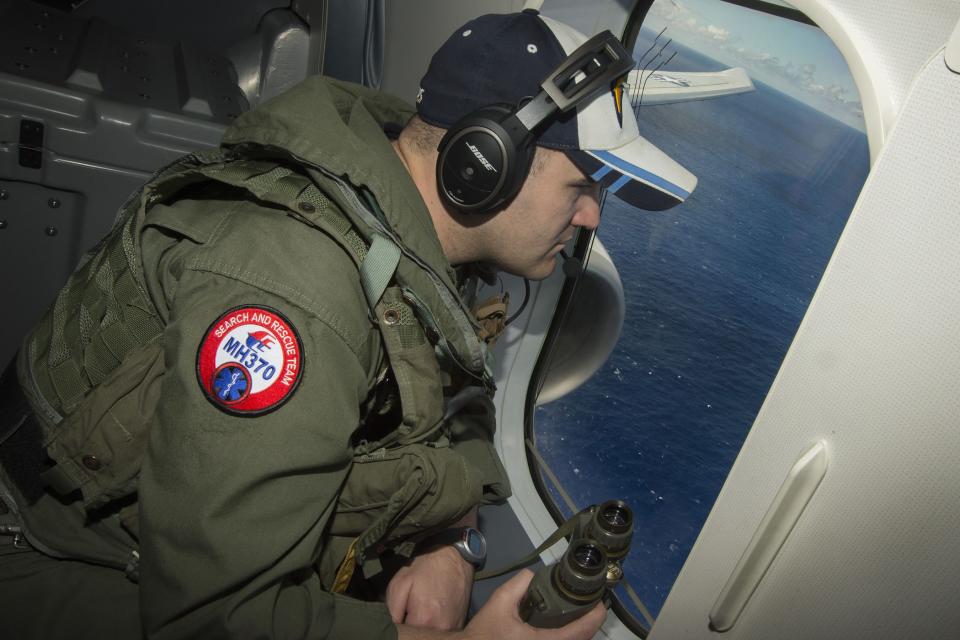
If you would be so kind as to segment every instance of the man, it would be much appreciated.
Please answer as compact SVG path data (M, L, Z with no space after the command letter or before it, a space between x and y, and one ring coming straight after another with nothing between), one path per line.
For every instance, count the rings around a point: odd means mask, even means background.
M465 25L437 52L423 81L417 116L398 100L352 85L315 77L238 120L225 135L222 150L188 157L164 170L127 204L120 222L72 276L1 382L0 496L8 543L0 547L0 635L13 638L429 637L588 638L605 618L602 606L559 630L536 630L520 621L516 606L531 576L525 571L500 588L462 631L475 565L483 559L448 543L447 529L473 536L478 504L502 501L509 493L507 478L492 448L492 385L481 339L461 297L465 290L452 266L484 263L527 278L545 278L577 228L599 224L599 185L585 171L628 198L654 208L664 191L633 180L650 147L638 136L631 112L619 110L619 92L606 93L540 132L536 156L518 194L489 214L461 213L437 183L438 144L445 128L479 107L494 103L519 104L585 38L563 25L528 13L483 17Z

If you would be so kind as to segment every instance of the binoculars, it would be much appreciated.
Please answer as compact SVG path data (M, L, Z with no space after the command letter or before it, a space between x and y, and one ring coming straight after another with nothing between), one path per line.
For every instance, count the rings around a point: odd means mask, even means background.
M541 628L554 628L563 626L591 610L623 577L622 561L629 551L633 529L633 513L624 501L611 500L589 508L578 514L569 546L558 563L542 568L536 573L519 605L519 616L528 624Z

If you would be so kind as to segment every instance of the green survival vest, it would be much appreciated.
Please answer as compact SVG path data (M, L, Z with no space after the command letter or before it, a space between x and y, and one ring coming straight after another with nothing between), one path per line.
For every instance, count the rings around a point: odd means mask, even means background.
M44 318L24 343L18 369L22 387L37 412L47 453L56 464L42 474L42 482L63 495L79 490L86 510L92 511L129 500L136 493L138 474L163 371L161 347L164 325L147 292L136 242L154 206L172 201L187 188L214 183L243 191L247 196L326 234L345 249L357 265L370 313L379 326L388 361L380 380L392 379L399 396L399 425L356 444L353 465L331 521L330 536L353 540L349 551L358 563L375 559L378 552L454 522L483 499L481 480L463 458L448 446L448 420L469 403L488 403L493 387L483 343L476 337L476 326L457 295L394 235L374 197L321 168L255 145L240 145L188 156L165 168L127 202L114 229L71 277ZM137 536L136 502L120 509L120 521ZM109 415L118 411L129 417L121 438L110 426ZM442 365L457 393L444 399ZM388 412L389 398L371 410Z

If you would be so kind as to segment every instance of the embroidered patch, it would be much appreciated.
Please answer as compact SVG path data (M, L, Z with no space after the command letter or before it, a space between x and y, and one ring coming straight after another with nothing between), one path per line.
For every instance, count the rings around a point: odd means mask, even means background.
M199 383L209 401L220 409L234 415L252 416L265 414L278 408L292 396L300 381L304 366L301 341L296 330L280 312L265 306L240 306L225 312L210 325L198 349L196 369Z

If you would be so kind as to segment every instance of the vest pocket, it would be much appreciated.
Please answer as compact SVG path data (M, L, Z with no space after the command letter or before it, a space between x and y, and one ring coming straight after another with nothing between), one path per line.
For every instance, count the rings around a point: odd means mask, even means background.
M356 457L332 518L330 534L340 536L359 537L361 551L380 543L386 545L456 522L481 500L482 481L461 455L447 447L416 443Z
M46 446L48 455L57 463L41 475L43 481L59 493L65 494L80 490L85 508L93 509L135 492L148 437L149 425L158 400L164 370L162 345L156 340L130 352L120 365L103 380L58 427Z

